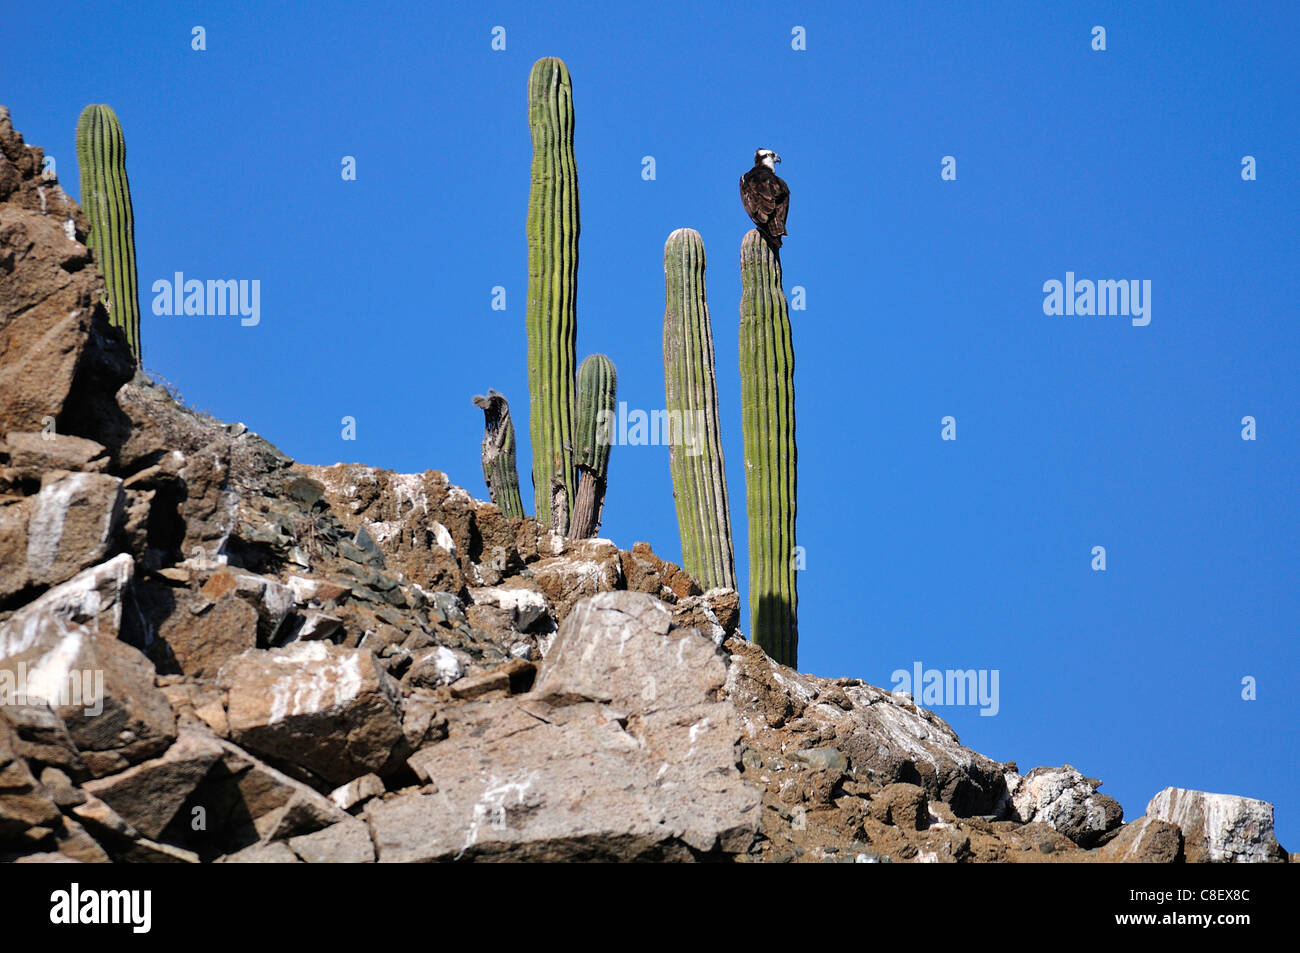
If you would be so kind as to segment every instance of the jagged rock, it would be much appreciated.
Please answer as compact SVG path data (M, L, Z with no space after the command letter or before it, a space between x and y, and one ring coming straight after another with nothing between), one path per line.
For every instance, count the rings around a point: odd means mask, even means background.
M1144 816L1122 827L1116 835L1096 852L1096 860L1117 863L1173 863L1184 861L1182 833L1176 824Z
M201 723L219 738L229 738L229 728L225 704L225 693L215 685L190 681L183 681L177 684L163 685L161 689L177 716L179 725L184 725L190 720Z
M216 678L223 664L243 652L257 647L258 613L232 590L214 601L202 596L182 590L177 593L175 609L159 626L149 654L157 663L160 671L176 671L199 678Z
M372 863L375 859L374 847L367 826L362 820L349 819L314 833L293 838L288 843L295 854L307 863Z
M14 750L33 765L46 765L60 770L77 780L83 780L88 774L87 766L71 737L62 719L43 701L15 704L12 699L8 704L0 705L0 722L7 721L15 732Z
M224 816L213 817L214 827L222 827L246 844L254 840L265 842L310 833L346 819L350 816L326 797L307 785L291 778L231 743L222 740L223 754L220 773L215 766L208 782L216 787L212 801L223 808ZM252 828L242 833L235 829L237 822L243 822Z
M470 597L476 605L487 605L494 606L508 613L511 624L520 632L528 630L539 620L545 618L549 608L546 598L538 591L525 588L484 587L469 589Z
M700 586L678 566L655 555L648 542L636 542L631 552L620 553L621 570L630 591L644 592L671 602L702 594Z
M360 806L372 798L380 796L385 792L385 787L381 779L373 774L367 774L348 782L332 791L329 796L331 801L341 809L348 811Z
M32 503L29 498L0 502L0 566L4 566L4 572L0 574L0 602L28 588L32 581L26 565L28 538L27 530Z
M258 754L302 766L335 786L366 773L387 773L404 755L399 688L369 651L343 648L320 642L300 642L281 649L247 651L226 663L217 681L228 691L228 716L232 740Z
M661 601L639 594L614 591L580 602L562 628L532 693L467 703L453 710L448 739L418 751L409 761L418 775L436 781L437 792L406 794L370 803L365 811L381 862L472 857L522 859L689 859L696 852L730 854L746 850L758 826L759 792L745 784L737 771L739 724L732 707L715 699L726 677L726 659L709 640L693 630L672 630L669 609Z
M1022 778L1009 776L1008 785L1016 814L1023 823L1038 822L1046 824L1065 835L1081 847L1089 848L1100 843L1105 835L1121 825L1123 814L1122 807L1112 798L1096 792L1101 783L1083 776L1069 764L1059 767L1037 767Z
M96 563L104 557L123 516L125 501L121 479L104 474L51 471L44 474L40 491L31 501L27 530L26 567L28 580L33 584L53 584L65 581L78 572Z
M870 810L871 816L885 824L897 826L910 830L923 830L929 826L929 809L928 800L925 790L918 785L903 783L896 783L887 786L878 794L871 799Z
M299 613L299 622L294 628L291 640L304 641L337 641L344 631L345 625L341 618L315 609L305 609Z
M277 580L262 575L238 570L221 569L211 575L200 591L207 599L218 600L228 594L236 595L255 611L257 626L256 637L258 645L267 646L274 644L282 626L295 604L294 591Z
M61 809L67 809L86 802L87 797L86 793L74 785L71 778L59 769L47 766L41 770L39 778L41 787L50 799Z
M80 863L111 863L111 858L101 845L73 818L64 816L53 836L60 854Z
M302 863L300 859L289 846L282 842L254 844L235 853L218 858L217 863Z
M102 800L134 828L150 839L159 838L178 811L223 753L221 745L213 736L195 731L181 730L176 742L161 756L134 766L119 774L87 782L83 789Z
M1006 808L1005 766L962 746L955 732L939 717L916 706L911 700L852 679L828 680L805 675L773 662L758 646L732 637L724 646L732 658L725 692L739 711L750 743L765 750L782 751L792 735L831 745L846 757L855 776L884 784L904 782L920 785L931 799L946 803L960 816L998 813Z
M678 598L673 608L673 624L681 627L694 628L709 636L719 645L735 633L740 618L740 602L738 593L734 590L725 588L714 588L700 595L690 595Z
M175 738L174 717L165 697L154 685L154 668L140 652L118 639L124 616L124 592L135 570L131 557L123 554L83 572L21 608L0 625L0 685L23 686L29 698L46 700L62 719L92 774L107 775L162 752Z
M51 828L59 823L61 816L58 806L47 791L32 774L27 764L17 752L17 736L6 720L0 719L0 843L21 843L24 835L34 828Z
M609 540L587 539L574 541L564 554L544 557L531 566L529 585L535 587L555 609L556 621L562 623L579 601L593 595L618 589L622 578L620 552Z
M37 474L53 470L102 472L109 464L106 448L97 442L78 437L51 432L30 432L14 431L5 435L10 467Z
M93 795L88 795L83 803L72 808L72 814L101 840L113 840L119 842L129 842L139 837L140 833L107 804Z
M412 654L412 662L402 679L402 684L414 688L434 688L439 686L452 684L464 676L466 670L471 663L468 657L444 646L441 645L420 650Z
M1274 831L1274 805L1265 801L1230 795L1214 794L1170 787L1162 790L1148 803L1145 816L1177 825L1181 829L1187 862L1278 862L1286 860L1286 854L1278 844Z

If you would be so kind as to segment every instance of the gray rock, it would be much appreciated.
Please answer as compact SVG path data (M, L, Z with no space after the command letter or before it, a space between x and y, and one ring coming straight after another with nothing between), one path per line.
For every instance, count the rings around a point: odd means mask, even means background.
M235 863L239 864L250 863L264 864L269 863L298 863L302 862L292 849L283 842L264 843L254 844L235 853L218 858L217 863Z
M375 858L374 846L370 838L367 825L363 821L351 819L331 826L314 833L293 838L289 842L289 846L305 863L373 863Z
M825 747L802 749L794 753L792 760L805 764L810 770L843 772L848 769L848 764L843 754L833 747Z
M552 860L690 859L694 852L742 853L751 843L759 821L760 793L741 779L737 770L740 725L732 706L715 698L726 677L725 658L708 638L693 630L672 629L669 608L651 596L613 591L577 603L561 630L532 693L467 703L447 712L452 724L448 739L420 750L408 760L417 774L436 783L437 793L407 794L369 803L365 812L381 862L466 858Z

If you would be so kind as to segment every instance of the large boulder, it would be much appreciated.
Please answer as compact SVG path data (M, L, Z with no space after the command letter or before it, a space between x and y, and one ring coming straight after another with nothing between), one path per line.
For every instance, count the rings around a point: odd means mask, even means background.
M259 755L299 766L332 785L340 785L367 773L385 774L393 769L405 755L399 687L369 650L345 648L320 641L294 642L282 649L246 651L224 664L217 682L228 691L228 718L231 740Z
M471 702L448 711L449 739L424 748L410 758L411 768L437 788L370 802L365 811L381 862L457 859L603 860L672 859L731 855L747 850L759 822L759 793L742 780L737 768L740 724L733 707L717 697L726 679L727 660L710 639L691 629L672 629L670 607L650 596L625 592L602 593L577 604L561 629L531 694Z
M110 774L166 750L175 737L175 718L165 697L154 684L154 668L141 652L119 639L126 609L126 590L135 573L132 557L123 554L86 570L19 609L0 625L0 690L48 703L65 722L70 735L94 775Z
M1059 767L1037 767L1022 777L1008 775L1011 799L1017 816L1022 823L1043 823L1065 835L1081 847L1088 848L1101 843L1106 835L1120 826L1123 818L1123 809L1116 800L1098 792L1100 781L1085 777L1069 764Z

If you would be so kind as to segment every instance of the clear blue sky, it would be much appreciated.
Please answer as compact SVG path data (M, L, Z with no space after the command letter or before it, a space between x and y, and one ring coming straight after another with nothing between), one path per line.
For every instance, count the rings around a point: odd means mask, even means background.
M778 150L793 194L784 256L786 286L807 288L807 310L794 313L798 404L801 669L889 686L892 671L913 666L999 670L1000 712L938 707L970 746L1024 768L1067 761L1103 781L1131 818L1166 784L1273 800L1283 844L1300 851L1300 750L1298 358L1296 41L1300 10L1294 3L1152 4L929 3L700 5L672 0L633 8L502 2L485 13L327 2L266 13L255 4L55 4L42 30L11 21L0 66L0 91L18 129L54 156L66 187L78 194L73 130L84 104L113 104L125 128L135 211L146 368L178 384L187 401L226 420L242 420L303 462L357 461L407 472L436 467L481 497L481 416L469 397L495 386L526 423L526 74L538 56L562 56L574 75L582 217L578 354L609 353L630 408L662 408L663 240L678 226L703 233L740 578L747 578L737 344L739 241L748 227L736 188L758 145ZM603 536L681 558L665 447L614 447ZM190 277L260 279L262 320L151 316L149 285L178 271ZM1151 322L1043 314L1043 282L1078 278L1151 280ZM527 426L521 427L521 477L531 510ZM1242 156L1257 157L1258 181L1241 180ZM357 181L340 179L342 156L357 157ZM1240 439L1242 416L1258 419L1258 440ZM939 439L943 416L957 418L957 441ZM192 26L206 27L206 52L190 50ZM957 158L957 180L940 180L942 156ZM1092 26L1107 28L1107 51L1091 50ZM507 288L507 311L490 310L494 285ZM1242 677L1258 679L1258 700L1241 700ZM1107 571L1089 568L1095 545L1107 547ZM357 441L340 439L344 415L357 418ZM507 28L505 53L489 48L495 25ZM792 27L806 27L807 50L791 50ZM642 156L656 157L657 180L642 180Z

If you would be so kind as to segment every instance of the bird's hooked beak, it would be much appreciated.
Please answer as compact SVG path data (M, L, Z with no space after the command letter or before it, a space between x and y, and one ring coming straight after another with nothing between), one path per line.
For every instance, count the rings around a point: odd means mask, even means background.
M782 161L781 157L778 155L773 154L775 155L771 156L776 163L781 163Z

